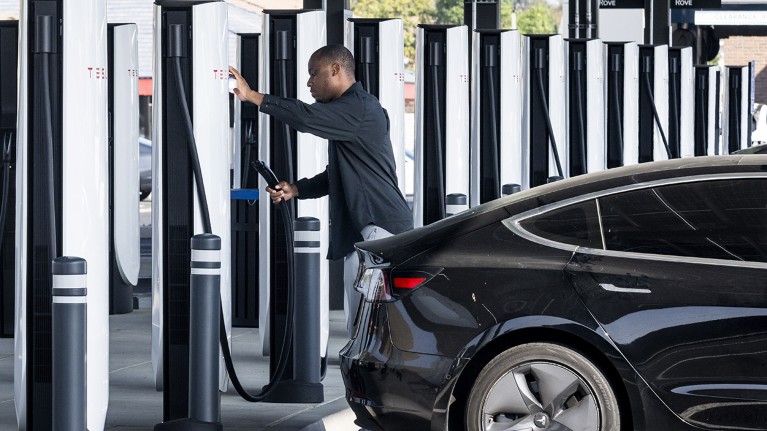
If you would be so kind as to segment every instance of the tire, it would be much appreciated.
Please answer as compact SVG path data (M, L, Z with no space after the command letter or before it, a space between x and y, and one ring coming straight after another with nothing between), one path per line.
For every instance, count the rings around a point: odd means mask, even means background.
M510 348L491 360L481 371L470 391L465 410L466 430L471 431L565 429L576 431L620 431L620 412L616 397L607 379L597 366L581 354L561 345L546 343L530 343Z

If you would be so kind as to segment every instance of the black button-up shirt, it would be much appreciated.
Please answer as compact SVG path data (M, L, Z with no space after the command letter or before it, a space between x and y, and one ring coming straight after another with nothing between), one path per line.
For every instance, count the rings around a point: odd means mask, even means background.
M377 99L365 91L360 83L355 83L342 96L327 103L307 104L299 100L265 95L259 110L284 122L298 131L314 134L329 141L329 156L326 170L312 178L303 178L296 182L300 199L310 199L330 195L330 223L328 259L338 259L353 251L355 242L362 241L361 229L369 224L374 224L394 234L400 233L413 228L412 214L398 187L392 145L390 139L388 117Z

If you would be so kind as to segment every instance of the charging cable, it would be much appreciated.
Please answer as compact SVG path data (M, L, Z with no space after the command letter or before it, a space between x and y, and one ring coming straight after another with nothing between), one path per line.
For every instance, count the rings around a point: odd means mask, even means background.
M542 50L538 49L533 51L534 57L534 67L537 71L536 75L538 83L538 89L541 101L541 104L546 121L552 153L554 157L559 177L564 178L563 172L558 152L548 107L546 100L546 96L543 82L544 56Z

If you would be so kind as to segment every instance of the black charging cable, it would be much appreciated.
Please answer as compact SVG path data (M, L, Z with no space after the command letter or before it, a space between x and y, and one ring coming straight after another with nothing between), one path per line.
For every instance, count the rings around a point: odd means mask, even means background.
M488 143L490 151L485 168L490 170L492 180L490 194L483 202L498 198L500 197L499 150L499 143L497 125L497 112L495 84L495 72L497 69L498 54L497 45L485 45L484 54L485 60L484 64L485 80L487 87L487 96L489 100L489 116L490 142Z
M623 129L622 125L623 121L623 112L622 114L619 98L620 91L619 84L619 79L621 68L620 56L617 54L611 54L610 69L613 75L612 84L613 82L613 94L614 110L616 131L619 141L619 145L618 150L620 163L623 164L624 156L624 148Z
M651 69L651 57L643 57L642 71L645 78L645 87L647 95L650 101L656 124L661 135L668 159L673 159L672 154L661 123L652 92L650 89L651 85L650 77Z
M39 56L41 72L42 101L44 113L43 117L45 149L45 157L48 171L47 180L47 189L49 225L49 257L52 261L58 254L55 209L54 162L53 137L53 110L51 96L50 55L55 52L55 36L53 15L37 15L35 25L35 54Z
M698 97L698 120L696 123L696 129L698 138L696 141L696 156L706 155L708 148L707 119L707 110L703 109L705 105L705 92L707 88L707 80L705 75L697 75L697 90L696 94ZM699 141L703 145L697 145Z
M370 72L370 67L373 62L373 37L360 37L360 58L363 68L363 81L364 89L370 94L372 86Z
M735 97L730 97L729 102L732 105L735 112L736 125L735 130L736 150L741 148L741 135L740 118L739 99ZM734 74L731 82L732 92L733 96L737 95L738 90L740 86L740 76Z
M585 132L585 124L583 112L584 106L583 108L581 77L583 69L583 52L575 52L574 55L575 84L577 109L578 113L578 125L579 129L578 138L580 142L580 160L583 173L588 171L587 167L586 156L587 150Z
M563 170L562 168L554 134L548 107L546 100L546 96L543 82L544 56L542 50L538 49L533 51L534 67L537 71L536 75L538 83L538 89L541 101L541 104L546 121L549 139L559 177L564 178Z
M3 244L5 229L5 223L7 214L7 206L9 198L10 180L10 171L12 162L11 158L13 137L13 131L7 131L3 135L2 149L3 171L2 201L0 204L0 257L3 253Z
M244 189L248 188L250 167L251 160L252 154L251 156L252 149L257 143L254 130L256 121L252 119L245 122L245 151L243 156L245 160L244 165L240 160L241 172L241 182L240 187Z
M288 254L288 307L286 321L285 334L277 366L274 374L267 385L258 394L252 395L247 392L239 381L234 368L228 343L223 311L223 304L220 303L220 344L228 374L238 394L244 399L251 402L263 401L274 389L281 378L287 365L289 353L289 347L292 342L294 305L294 269L292 251ZM184 119L191 164L193 168L195 183L197 190L203 228L203 233L212 233L210 218L208 207L194 133L185 92L181 68L180 55L170 55L174 57L175 81ZM293 243L292 218L286 205L280 205L285 219L286 234L289 238L290 251ZM170 36L177 42L181 40L181 25L171 26ZM277 185L276 177L272 173L271 178L266 180L271 184ZM180 44L171 42L171 46L180 46ZM180 50L175 54L180 54Z
M670 65L669 70L670 74L669 79L672 116L671 121L674 121L674 132L673 136L674 140L670 146L674 157L677 158L681 152L681 146L680 119L678 95L681 89L677 90L677 77L679 73L679 67L676 58L671 57L670 59Z
M445 194L444 172L442 146L442 131L440 110L439 89L439 67L441 64L441 46L439 42L433 42L430 44L429 57L429 62L432 78L432 92L434 136L435 145L434 146L434 155L432 165L436 165L434 170L437 176L436 192L440 203L437 210L438 219L444 219L446 214L446 209L444 204Z

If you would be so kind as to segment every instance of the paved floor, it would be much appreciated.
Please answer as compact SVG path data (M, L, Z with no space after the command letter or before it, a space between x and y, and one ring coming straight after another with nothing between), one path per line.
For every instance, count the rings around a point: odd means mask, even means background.
M105 428L109 430L150 431L162 420L162 393L155 391L151 362L151 294L138 292L139 309L127 314L110 316L110 396ZM338 353L347 341L343 311L330 311L330 337L328 347L328 369L323 384L325 401L319 404L291 404L249 403L240 398L232 388L221 396L221 421L225 430L344 431L356 431L361 429L353 423L354 417L344 398L344 389L338 365ZM269 359L257 354L258 328L233 328L233 359L240 381L249 391L255 393L268 381ZM0 431L17 429L13 396L13 339L0 339ZM142 223L147 224L145 220L147 201L142 203ZM147 273L144 268L145 258L142 262L142 273Z
M106 430L151 431L156 424L162 421L162 393L155 391L151 363L150 341L151 337L151 319L150 296L142 296L140 300L140 308L129 314L110 316L110 397L106 423ZM323 382L325 402L318 404L286 404L250 403L241 399L232 388L221 396L221 420L225 430L253 430L356 431L361 429L353 424L354 417L344 398L344 389L338 366L338 352L344 344L345 325L343 321L343 312L333 311L331 315L328 371ZM268 359L257 354L258 329L233 328L233 352L235 367L242 383L249 391L256 392L268 381ZM0 339L0 431L17 429L13 395L13 339Z

